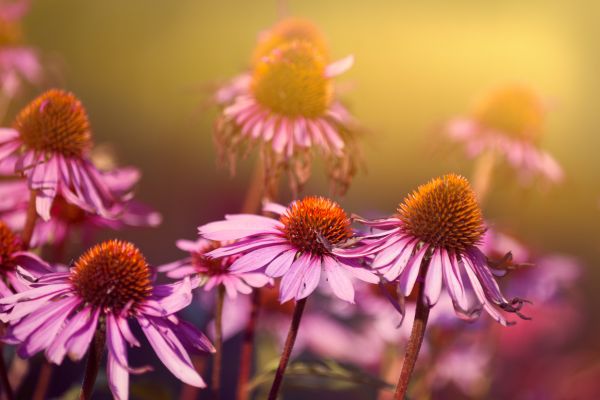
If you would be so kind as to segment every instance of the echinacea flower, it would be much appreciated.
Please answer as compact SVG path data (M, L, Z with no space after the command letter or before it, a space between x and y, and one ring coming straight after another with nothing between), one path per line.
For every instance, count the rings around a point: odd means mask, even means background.
M356 261L337 254L338 249L347 244L353 237L350 221L344 211L337 203L322 197L307 197L301 200L294 201L287 207L272 203L266 204L263 210L278 215L278 219L249 214L227 215L224 220L207 224L199 227L200 235L210 240L223 241L238 241L207 253L211 257L218 258L243 254L231 264L230 270L236 272L264 271L265 275L275 278L282 277L279 298L282 303L292 299L300 300L310 295L317 287L323 274L335 295L345 301L354 302L354 290L351 277L376 284L380 280L372 273L359 265Z
M422 279L424 300L429 307L435 306L444 285L447 289L458 316L475 319L483 308L497 321L503 325L514 324L505 319L500 310L516 314L522 318L526 318L520 313L524 300L517 298L509 300L503 296L489 266L487 258L478 247L486 230L482 214L474 193L465 177L453 174L448 174L422 185L401 203L395 216L374 221L358 220L370 227L381 230L356 249L346 250L346 256L354 255L358 257L373 255L372 268L382 273L387 281L398 281L398 289L403 296L409 296L417 281Z
M464 144L468 157L476 157L488 152L501 157L512 167L516 170L522 181L527 182L538 175L553 183L559 183L564 177L563 170L556 160L547 152L540 147L539 143L545 129L544 125L546 117L547 108L542 98L534 91L525 85L513 84L501 87L476 102L469 116L455 118L448 123L444 129L445 133L451 140Z
M116 197L124 197L113 209L115 215L109 217L90 212L74 204L70 203L60 194L55 197L50 210L50 219L46 221L38 221L35 226L31 242L32 248L46 244L59 244L65 241L71 231L75 230L81 235L84 243L89 242L97 230L104 228L119 230L128 227L154 227L159 225L162 220L161 214L144 204L132 198L129 194L140 178L140 172L134 168L119 168L109 172L101 172L102 178L110 192ZM0 182L0 194L4 201L0 201L0 216L14 229L18 230L22 229L25 223L30 195L26 180L11 181Z
M20 23L23 16L28 10L29 6L29 2L24 0L16 1L4 1L0 2L0 93L10 99L15 96L21 88L23 82L36 83L40 80L42 73L42 68L37 54L35 50L22 44L22 35Z
M53 272L52 268L45 262L33 253L23 250L21 239L8 227L4 221L0 221L0 295L4 297L12 295L14 291L18 292L27 289L27 285L18 278L17 273L17 268L20 267L27 271L31 276L40 276Z
M109 385L114 397L118 399L128 399L129 373L141 373L149 368L133 368L128 365L126 346L141 346L129 328L128 319L136 320L151 346L164 365L179 379L192 386L204 387L205 383L195 370L186 348L212 352L213 348L208 339L193 326L177 318L174 314L188 305L192 299L192 284L190 278L168 285L153 285L150 268L141 252L131 243L113 240L94 246L82 255L68 272L47 274L36 279L25 276L29 280L31 289L0 299L0 320L10 323L6 341L19 344L18 352L21 357L30 357L42 350L51 363L61 364L67 354L74 360L80 360L86 352L95 334L100 331L105 332L108 351L107 370Z
M262 273L256 272L237 272L230 269L232 262L238 257L226 257L219 259L215 259L207 256L205 254L222 246L220 243L199 238L197 241L179 240L175 243L179 249L190 253L189 257L158 267L158 272L165 272L169 278L176 279L180 279L189 276L199 276L204 291L209 291L220 285L224 286L228 296L232 299L236 298L238 293L246 294L250 294L254 288L259 288L269 283L270 279Z
M326 163L329 177L335 188L342 192L346 189L357 169L358 160L356 139L357 125L350 113L335 97L333 79L351 67L353 63L352 55L330 65L316 46L309 41L295 40L281 45L260 59L255 65L250 79L238 81L237 94L224 109L216 122L215 139L221 158L227 161L234 167L237 156L256 146L260 146L268 184L276 179L284 169L288 172L292 189L296 191L309 177L313 152L321 153Z
M14 165L14 171L27 177L29 189L36 192L36 206L38 214L45 220L50 219L51 206L56 196L60 195L69 202L85 210L109 217L114 212L113 208L118 201L108 188L100 173L87 157L92 145L90 125L86 112L82 104L73 94L59 90L49 90L35 99L18 114L14 123L14 129L0 129L0 162Z

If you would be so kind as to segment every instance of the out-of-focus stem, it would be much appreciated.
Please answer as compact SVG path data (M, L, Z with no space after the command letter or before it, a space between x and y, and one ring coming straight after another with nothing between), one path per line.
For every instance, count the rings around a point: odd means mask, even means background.
M51 376L52 376L53 368L51 364L46 360L44 360L41 366L38 379L32 399L35 400L45 400L47 391L49 385Z
M259 289L255 289L252 294L251 307L249 319L245 329L242 346L241 353L240 370L238 379L237 400L248 400L250 394L248 390L248 384L250 377L252 362L254 339L257 321L260 308L260 295L261 293Z
M2 386L2 390L7 400L13 400L14 396L8 377L7 369L4 361L3 352L3 347L4 349L3 343L0 342L0 379Z
M474 168L471 182L474 190L478 197L480 204L483 204L490 189L493 176L493 172L496 160L496 154L492 151L488 151L478 158Z
M37 219L36 200L37 194L35 190L31 190L26 219L21 238L22 238L22 243L24 251L25 250L29 249L35 226Z
M223 356L222 352L223 350L223 334L222 325L223 307L225 292L224 285L219 285L217 289L217 295L215 307L215 343L214 343L216 352L214 354L211 385L212 395L213 400L219 400L220 396L221 369Z
M417 283L417 300L415 316L410 337L407 346L403 362L402 370L399 379L396 389L395 396L395 400L404 400L406 395L411 376L415 366L424 336L428 319L430 309L425 302L423 296L423 283Z
M268 400L276 400L278 396L286 369L293 349L299 328L302 316L307 300L305 297L304 299L298 300L295 306L291 324L280 360L268 398Z

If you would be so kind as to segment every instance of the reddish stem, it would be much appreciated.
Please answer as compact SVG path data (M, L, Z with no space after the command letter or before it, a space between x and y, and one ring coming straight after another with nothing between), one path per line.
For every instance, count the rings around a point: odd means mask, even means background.
M85 374L80 393L79 400L89 400L91 397L99 370L105 345L105 333L102 329L98 329L96 332L88 350Z
M21 237L22 239L22 244L24 251L29 249L35 226L37 218L36 200L37 194L35 190L30 190L30 197L28 207L25 224L23 230Z
M238 381L238 385L237 400L248 400L250 394L248 390L248 384L250 376L252 363L254 339L260 307L260 289L253 290L252 296L251 307L249 319L245 329L241 352L240 369Z
M9 381L8 376L7 369L4 360L3 354L3 350L4 344L0 342L0 379L2 386L3 391L7 400L14 400L14 394Z
M223 346L223 337L222 324L223 306L225 293L225 289L223 285L219 285L217 291L217 295L215 307L215 350L212 373L211 387L213 400L219 400L220 396L220 384L222 361L223 356L222 352Z
M396 389L395 396L395 400L401 400L405 399L406 394L412 373L414 369L422 343L424 337L430 309L425 303L423 296L423 283L417 283L417 300L415 316L410 337L408 342L400 376Z
M291 324L280 360L268 398L268 400L276 400L278 396L283 379L297 335L299 328L302 316L307 300L305 297L304 299L298 300L295 306Z

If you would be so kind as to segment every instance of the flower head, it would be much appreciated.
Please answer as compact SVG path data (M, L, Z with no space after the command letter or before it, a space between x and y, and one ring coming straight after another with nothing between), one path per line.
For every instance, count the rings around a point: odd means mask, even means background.
M19 293L0 300L0 320L9 324L8 341L20 344L18 352L23 357L29 357L42 350L51 363L61 364L67 354L74 360L81 360L97 330L105 330L108 350L107 371L110 388L115 398L124 399L128 397L128 373L140 373L146 371L148 367L132 368L128 365L126 344L137 347L141 345L130 330L128 319L135 319L157 355L169 370L179 379L193 386L204 387L204 382L194 369L186 348L210 351L215 351L207 338L193 326L177 318L174 314L191 303L192 284L189 278L170 285L154 285L151 278L151 269L141 252L131 243L113 240L93 246L79 258L69 272L49 274L36 278L22 272L21 278L27 280L30 288Z
M448 174L421 186L406 198L399 207L397 215L386 219L371 221L360 220L367 225L384 231L367 237L359 248L346 251L348 256L362 257L373 254L372 267L382 273L387 281L397 281L401 295L408 296L419 279L423 281L424 300L431 307L437 303L444 283L459 315L466 318L477 317L482 308L503 325L513 324L505 319L499 310L515 313L525 319L520 310L524 301L520 299L507 300L502 294L494 278L487 258L478 247L485 232L485 225L474 193L465 177L453 174Z
M447 125L445 131L452 140L464 143L467 153L470 157L475 157L485 152L497 153L505 159L519 174L522 180L526 181L535 176L541 176L551 182L557 182L563 179L563 172L559 164L546 152L539 147L540 140L543 135L547 109L542 98L538 94L528 87L520 84L513 84L501 87L478 100L474 105L468 117L461 117L451 120Z
M235 255L241 255L230 267L231 271L244 272L260 270L272 278L282 277L279 298L282 303L292 299L298 300L306 297L314 291L318 285L323 271L334 294L338 297L349 302L354 302L354 292L351 277L374 283L378 282L378 278L354 261L338 255L338 251L353 237L348 217L338 204L328 199L320 197L307 197L292 203L287 208L273 203L265 205L265 210L278 215L279 219L247 214L228 215L225 220L207 224L199 227L200 234L207 239L224 241L229 239L238 241L207 253L211 257L218 258Z
M282 170L290 171L292 190L298 189L309 177L313 150L323 155L328 165L328 173L335 188L344 191L355 173L358 165L358 151L356 142L357 124L343 105L336 99L333 79L351 67L353 63L352 55L334 63L329 62L321 47L311 40L295 39L283 42L268 51L260 50L262 56L254 63L252 73L238 79L219 94L225 108L216 123L215 138L221 157L234 165L237 156L245 153L248 149L260 144L261 154L266 163L267 181L275 180Z
M37 192L36 205L38 214L45 220L50 219L50 211L55 197L60 195L69 202L87 211L109 217L118 211L119 202L124 196L118 196L109 189L102 175L89 160L89 152L92 145L89 120L81 103L73 94L59 90L50 90L35 99L18 114L14 123L14 129L0 129L0 163L14 166L14 171L27 177L29 189Z
M179 240L176 244L179 249L190 252L189 257L159 267L157 271L166 272L168 277L175 279L180 279L186 276L192 276L197 275L201 280L201 284L205 291L209 291L222 284L225 288L228 295L232 299L237 297L238 292L244 294L250 294L254 288L259 288L269 283L270 279L262 273L254 272L242 272L232 271L230 267L237 257L235 256L218 259L210 258L206 254L221 247L221 243L202 239L199 239L194 242L186 240Z

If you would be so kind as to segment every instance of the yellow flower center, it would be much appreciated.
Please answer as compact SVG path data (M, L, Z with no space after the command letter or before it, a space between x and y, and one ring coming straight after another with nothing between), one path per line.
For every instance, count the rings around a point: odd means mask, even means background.
M543 127L545 113L545 109L542 101L537 94L525 86L511 85L499 89L491 93L475 104L473 112L474 117L483 125L488 128L515 138L530 140L535 140L541 135Z
M40 152L57 153L67 157L81 157L91 146L91 137L90 126L87 114L81 102L71 93L59 90L50 90L36 98L17 115L14 125L26 147Z
M344 211L337 203L322 197L307 197L302 200L294 202L282 216L280 220L284 226L283 231L286 237L298 250L319 256L330 252L332 246L345 242L352 236L349 219Z
M331 80L324 76L326 63L323 57L314 46L307 42L295 41L274 50L257 64L254 71L252 89L257 101L275 113L290 117L317 117L324 114L331 102L333 89Z
M150 269L145 259L139 250L131 243L115 240L110 240L97 245L86 251L75 263L71 273L71 280L78 295L88 303L94 306L118 312L126 306L131 306L133 311L150 295L152 288L150 277Z
M256 65L263 57L267 56L275 49L293 41L305 41L310 43L324 56L328 55L328 47L321 31L310 21L305 19L292 17L280 21L267 32L260 37L253 54L252 60L252 64Z
M464 177L452 173L432 180L409 195L398 208L398 216L403 223L403 228L409 233L429 245L444 248L451 251L460 252L480 242L485 231L484 220L474 192L469 183Z

